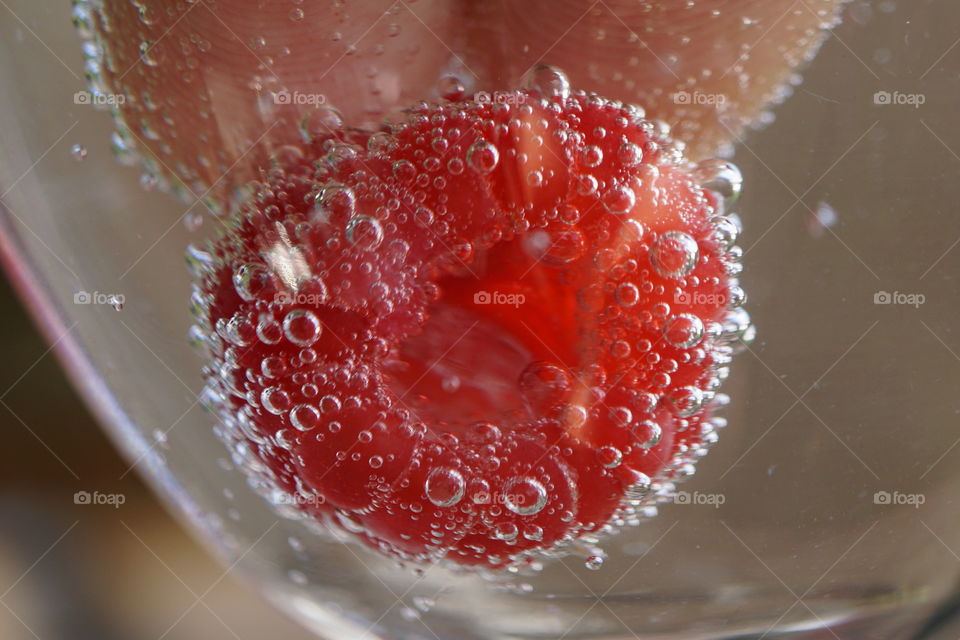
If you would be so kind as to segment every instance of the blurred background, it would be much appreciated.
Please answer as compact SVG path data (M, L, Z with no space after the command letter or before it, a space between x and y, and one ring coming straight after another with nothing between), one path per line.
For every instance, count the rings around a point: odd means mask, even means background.
M277 612L213 558L176 523L115 450L65 378L46 340L38 334L5 277L0 280L0 431L3 435L0 459L0 636L4 640L92 640L282 638L286 640L306 640L314 637ZM85 493L114 496L113 504L83 504Z

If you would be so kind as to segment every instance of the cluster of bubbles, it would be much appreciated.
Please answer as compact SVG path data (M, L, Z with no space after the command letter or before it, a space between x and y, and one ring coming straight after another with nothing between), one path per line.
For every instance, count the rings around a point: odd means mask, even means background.
M327 106L305 116L302 128L305 147L286 146L275 153L274 166L234 222L233 237L188 253L195 276L193 340L210 356L204 402L219 417L218 431L253 484L285 516L333 525L358 536L371 536L363 521L368 511L330 508L324 494L298 475L296 456L305 441L344 442L339 434L355 431L359 449L348 447L333 452L340 462L366 463L371 483L405 459L395 453L362 453L391 429L403 430L408 438L421 438L426 427L395 397L378 387L378 373L365 364L394 354L395 344L426 321L428 305L440 295L428 274L440 269L469 269L474 255L517 237L534 261L573 273L590 259L589 273L607 283L586 283L577 300L581 312L628 320L636 317L657 335L637 341L621 340L622 330L601 331L605 352L588 371L595 380L617 380L632 373L635 386L650 389L629 401L611 392L608 404L563 400L577 381L560 363L531 363L518 378L519 392L530 411L563 405L561 421L571 432L599 419L631 431L630 446L597 446L594 457L603 470L628 472L632 479L610 520L537 548L542 558L578 553L592 570L603 565L602 538L653 515L714 441L725 421L714 412L729 401L719 390L736 347L752 340L753 332L737 280L740 271L739 220L730 212L742 185L735 166L716 159L688 166L663 123L644 119L642 109L571 93L566 76L553 68L536 70L527 97L540 96L537 108L550 110L573 99L622 110L617 126L637 126L650 137L645 145L627 141L611 151L602 127L583 133L553 126L530 105L493 107L515 117L481 123L486 132L531 141L523 154L480 136L461 149L462 130L441 110L413 109L407 123L367 137L365 150L353 140L319 134L342 119ZM560 509L559 520L576 524L576 515L559 495L558 473L541 466L508 479L496 513L509 512L522 519L494 517L489 522L490 537L506 543L543 540L545 533L536 518ZM447 182L467 173L489 177L506 161L522 170L524 195L502 219L470 219L447 207ZM709 212L705 230L655 230L626 215L638 206L659 207L658 181L676 180L680 171L695 178L693 203ZM415 490L439 511L486 500L482 477L469 477L456 465L438 463L413 480ZM577 146L576 197L597 202L616 222L584 232L586 220L597 220L599 214L565 200L543 211L536 194L551 190L557 171L547 156L556 140ZM661 445L663 413L668 411L673 429L685 435L673 445L671 461L653 476L628 468L627 459ZM495 444L504 441L508 426L481 422L470 435L488 454L488 469L505 461ZM587 250L595 234L617 232L625 249ZM431 532L439 549L445 536L462 531L463 521L451 516ZM420 136L415 145L433 150L405 155L396 152L411 129ZM679 387L671 378L702 366L707 372ZM527 555L510 566L515 570L538 568L539 562ZM700 310L727 308L722 320L704 320ZM353 311L368 311L380 325L366 326ZM371 424L350 424L341 417L371 415ZM324 150L314 169L307 160L317 144ZM462 381L449 375L443 387L455 392ZM413 500L403 507L417 513L425 506ZM682 299L698 295L724 296L713 300ZM433 256L419 265L411 256ZM338 317L319 311L335 307Z
M74 25L83 42L84 75L86 79L90 106L110 112L114 122L115 129L111 137L111 148L116 159L125 166L143 166L145 170L140 183L149 190L159 189L171 192L182 199L188 199L192 194L189 188L179 180L170 180L162 164L150 154L138 153L137 135L130 127L123 116L122 107L131 96L116 93L117 88L110 85L109 73L122 73L104 41L109 25L102 24L107 15L99 11L100 3L90 0L74 0L72 12ZM156 66L159 62L150 56L152 42L145 41L140 44L142 62L149 66ZM160 140L147 117L141 124L141 135L151 140ZM141 22L149 26L154 9L143 3L138 3ZM71 152L75 159L82 160L86 155L86 150L77 144ZM149 92L140 97L146 108L155 107ZM212 198L206 202L215 211L222 211L222 205Z

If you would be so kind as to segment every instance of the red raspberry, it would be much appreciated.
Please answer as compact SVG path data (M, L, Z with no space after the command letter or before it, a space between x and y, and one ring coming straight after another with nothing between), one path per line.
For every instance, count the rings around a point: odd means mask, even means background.
M461 564L498 567L530 558L523 552L551 551L636 522L710 444L721 419L709 417L735 343L749 328L737 275L736 226L724 213L720 187L739 187L735 169L719 162L690 166L659 123L644 120L642 110L585 94L569 94L561 82L549 96L533 91L499 94L502 102L424 104L412 110L406 122L364 139L346 134L283 151L244 204L230 231L198 255L197 330L207 348L209 397L224 426L220 430L260 487L277 502L294 503L299 513L346 528L387 554L416 561L445 557Z

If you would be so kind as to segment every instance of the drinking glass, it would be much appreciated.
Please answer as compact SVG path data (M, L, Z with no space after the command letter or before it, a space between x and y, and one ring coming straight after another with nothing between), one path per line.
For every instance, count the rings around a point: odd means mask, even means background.
M235 183L170 184L173 168L140 163L134 149L149 144L150 126L126 131L95 106L100 63L81 37L94 3L79 3L80 35L67 4L6 0L0 8L0 220L6 269L75 382L129 461L224 563L320 637L427 638L910 638L953 593L960 570L960 529L953 526L960 475L958 423L960 274L960 180L960 132L954 124L958 87L957 7L948 2L860 1L847 4L821 50L753 129L733 131L730 145L745 182L737 210L742 220L743 281L758 337L734 362L724 390L731 398L721 439L660 514L604 542L606 563L593 571L576 555L545 562L540 572L490 577L444 565L404 566L336 532L281 515L250 487L201 404L203 360L188 342L191 275L183 263L186 249L216 235ZM495 78L476 90L515 90L519 77L499 78L486 68L527 56L531 41L552 52L542 41L556 16L545 10L542 23L511 29L512 38L492 38L485 55L462 61L440 27L457 28L456 2L396 2L382 22L352 23L343 4L276 3L291 20L312 22L342 48L349 72L337 68L334 54L320 55L316 74L329 73L329 92L350 125L367 126L418 100L436 100L437 82L419 82L419 75L446 64L444 79L466 73L458 65L473 63ZM143 64L200 76L193 59L207 47L230 46L230 32L213 42L187 39L144 50ZM244 134L235 115L259 107L236 99L236 86L250 78L206 77L221 89L209 112L225 141ZM236 49L282 65L275 7L250 2L249 15L262 21L263 42L237 37ZM393 42L411 57L409 67L390 75L364 57ZM350 98L364 82L378 85L382 103L371 113ZM610 24L602 1L577 8L583 25ZM625 43L619 73L630 79L630 51ZM202 2L193 10L217 18L218 5ZM255 152L238 165L253 171L261 161ZM585 71L570 76L575 89L590 82ZM601 44L583 47L584 70ZM147 25L157 7L137 2ZM791 10L810 10L801 0Z

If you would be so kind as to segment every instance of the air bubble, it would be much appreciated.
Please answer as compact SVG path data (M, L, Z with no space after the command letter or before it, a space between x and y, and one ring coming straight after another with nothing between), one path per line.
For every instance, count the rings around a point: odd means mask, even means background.
M618 285L615 291L615 298L620 305L628 308L637 304L640 299L640 292L638 287L632 283L626 282Z
M511 511L522 516L528 516L538 514L545 506L548 499L547 489L537 480L529 477L511 479L504 487L504 505Z
M540 93L542 97L552 100L564 101L569 97L570 89L570 84L566 74L556 68L546 65L538 65L531 74L528 83L528 87Z
M691 386L686 386L675 390L670 394L668 399L673 406L677 414L682 417L690 417L698 413L703 406L704 398L703 393L699 388Z
M724 199L724 208L727 212L737 200L741 194L743 180L742 175L738 167L732 163L723 159L716 158L706 160L700 163L694 173L699 180L702 187L715 192Z
M559 218L563 223L571 225L578 223L581 216L581 211L574 206L569 204L563 204L558 210Z
M265 344L277 344L283 337L283 332L280 325L273 317L266 315L261 315L256 326L256 334L258 339Z
M335 396L329 394L322 397L319 403L319 408L322 413L332 413L340 411L342 405L340 400ZM339 429L339 423L331 423L329 427L333 433Z
M751 322L749 314L743 308L737 308L730 311L725 318L722 325L722 332L720 337L724 340L730 342L740 342L749 345L752 341L755 335L755 329Z
M586 174L587 175L582 175L577 178L577 191L580 196L589 196L595 194L599 186L596 178L592 175Z
M285 337L291 342L299 346L306 347L314 344L321 335L322 327L320 321L313 312L305 309L296 309L288 312L283 321L283 332Z
M155 67L160 64L160 60L154 47L154 41L144 41L140 43L139 49L141 61L148 66Z
M308 431L314 428L319 424L320 418L320 413L315 407L306 404L302 404L293 408L290 412L290 420L292 425L297 429L301 431Z
M617 427L625 427L631 424L633 420L633 415L629 408L625 407L614 407L609 410L609 417Z
M595 451L599 462L605 468L610 469L618 467L622 461L622 454L620 450L614 447L608 446L602 446Z
M324 187L317 196L315 202L315 211L324 216L330 221L336 224L343 224L354 215L356 204L356 196L350 188L338 183L333 183Z
M528 525L523 528L522 534L525 539L533 541L538 541L542 540L543 536L543 530L541 527L534 525Z
M666 278L680 278L689 275L697 265L699 257L699 249L696 241L689 235L681 231L669 231L658 237L654 243L650 253L650 262L657 273Z
M516 525L509 522L497 524L493 529L493 534L496 539L504 541L510 541L516 539L518 533L518 529Z
M402 181L408 181L413 179L417 175L417 171L414 165L409 160L398 160L392 164L392 171L395 178Z
M702 340L704 333L704 326L702 320L696 315L684 313L671 318L668 322L664 330L664 334L668 342L674 346L680 348L689 348L695 346Z
M290 408L291 401L287 393L276 387L270 387L261 391L260 401L264 408L269 412L276 415L281 415L287 412Z
M662 430L657 422L650 420L644 420L631 429L636 439L636 446L643 449L648 449L654 447L661 441L662 435Z
M625 214L631 211L636 203L636 196L632 189L625 185L616 185L607 190L604 194L602 200L604 207L611 213L620 215Z
M458 503L464 496L466 489L466 483L462 475L455 469L440 467L431 471L425 482L425 493L430 502L439 507L449 507Z
M565 429L568 430L579 428L585 424L589 416L587 409L580 405L573 405L565 406L562 415L562 423Z
M617 155L619 162L625 166L634 166L641 163L643 159L643 152L640 146L629 142L621 145L618 150Z
M746 292L738 285L732 285L729 290L729 296L728 305L732 310L743 306L746 301Z
M347 239L355 246L361 249L372 250L379 246L384 238L384 232L380 222L369 216L363 215L359 215L350 220L345 231Z
M237 346L247 346L253 337L250 333L255 333L255 328L251 327L247 321L241 315L237 314L232 317L226 324L225 330L222 336L230 343Z
M737 223L731 217L725 216L717 217L714 226L713 236L719 244L721 249L728 251L732 249L740 233L740 229Z
M262 264L244 264L237 268L232 279L237 294L245 301L252 301L260 297L273 288L273 278L271 272Z
M521 374L519 381L519 389L532 413L538 413L556 405L565 399L571 388L571 379L566 370L546 362L536 361L527 366Z
M591 168L596 167L602 163L603 159L603 152L598 146L590 145L583 149L580 154L580 161L582 165Z
M388 133L384 132L379 132L371 135L367 141L367 149L372 153L387 153L394 150L398 145L396 138Z
M561 266L569 264L583 256L585 249L586 243L580 231L573 230L554 232L550 237L550 243L543 254L541 259L544 263L554 266Z
M352 159L357 157L360 148L355 145L346 143L334 143L329 149L326 157L327 162L335 166L342 161Z
M443 76L438 83L438 93L444 100L455 101L462 99L465 92L465 86L456 76Z
M472 169L482 174L488 174L495 169L499 161L499 152L494 145L484 140L479 140L472 145L468 150L467 155L467 162Z
M271 356L264 359L261 363L261 373L268 378L277 378L283 376L288 370L287 365L283 358L276 356Z
M475 504L490 504L491 496L489 483L481 478L474 478L470 480L468 492L470 500Z
M269 159L272 166L283 168L293 166L302 162L304 155L303 150L294 145L283 145L276 148L270 155Z
M447 170L453 175L459 175L463 173L465 164L463 160L457 157L450 159L447 164Z
M309 143L317 140L331 137L343 127L343 118L340 112L333 107L324 105L310 110L303 115L300 125L300 131L304 141Z
M651 479L645 474L638 472L634 472L632 480L626 490L625 494L628 500L633 501L641 501L647 494L651 487Z

